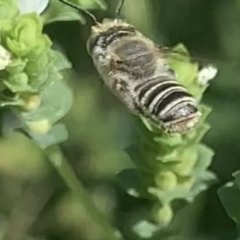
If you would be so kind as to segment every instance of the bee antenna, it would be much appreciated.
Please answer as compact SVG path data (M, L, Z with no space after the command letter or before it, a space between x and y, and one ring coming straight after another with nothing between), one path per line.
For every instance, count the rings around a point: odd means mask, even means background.
M75 9L80 12L83 12L89 16L93 21L95 25L99 25L99 23L94 15L87 10L85 10L76 5L77 4L71 3L67 0L57 0L60 2L74 9Z
M120 0L117 7L116 12L116 18L118 19L122 18L120 17L121 11L122 10L125 0Z

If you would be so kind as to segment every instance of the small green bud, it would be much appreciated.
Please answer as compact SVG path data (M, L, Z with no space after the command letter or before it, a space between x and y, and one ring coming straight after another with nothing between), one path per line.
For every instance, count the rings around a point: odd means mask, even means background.
M34 95L30 95L26 96L23 97L23 102L24 100L25 104L23 107L24 110L29 111L37 109L40 105L41 103L41 99L39 95L35 94Z
M51 125L48 120L49 119L41 119L43 120L33 121L27 121L26 123L30 130L37 134L45 134L51 129Z
M31 59L35 59L42 55L47 50L51 47L52 43L48 36L44 34L44 35L41 36L38 40L35 47L30 51L27 57Z
M42 21L38 15L33 13L29 14L27 14L21 15L17 21L16 20L16 24L11 31L10 34L11 37L25 44L30 47L34 47L38 39L42 34L42 30L43 26Z
M170 191L174 189L177 185L177 177L173 172L169 171L162 171L164 172L157 173L155 177L155 182L158 187L163 190Z
M32 13L30 14L26 14L19 17L16 22L12 29L10 30L8 35L6 39L6 44L10 51L11 51L18 56L25 56L37 43L42 34L42 30L43 26L41 18L36 14Z
M21 57L22 56L26 55L29 51L29 47L22 42L18 42L17 40L9 38L8 36L6 39L6 44L9 50L15 54L16 55Z
M153 215L154 221L162 226L167 226L171 221L173 217L173 211L170 205L167 204L160 207L159 206L155 206L153 209Z

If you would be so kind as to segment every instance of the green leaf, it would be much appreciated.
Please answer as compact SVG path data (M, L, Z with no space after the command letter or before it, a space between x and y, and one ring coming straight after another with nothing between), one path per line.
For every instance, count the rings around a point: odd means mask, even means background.
M240 190L240 170L232 174L235 179L235 182L239 188Z
M212 109L212 108L204 104L205 105L201 104L199 107L200 111L201 111L202 115L200 119L200 123L202 123L206 120L207 116L211 113Z
M223 186L218 190L218 194L223 205L227 213L232 219L234 221L239 224L240 224L240 192L239 187L236 183L232 182L229 182Z
M191 140L195 143L199 143L201 141L204 136L208 131L211 127L210 126L208 123L202 124L199 123L196 130L197 131L196 136Z
M104 0L95 0L95 1L101 9L106 10L107 9L107 5Z
M150 222L146 220L143 220L137 223L133 226L133 231L139 236L144 239L149 239L153 237L155 233L159 230L159 226Z
M44 12L42 15L42 19L43 18L45 24L47 24L59 21L79 21L84 24L85 22L85 18L77 11L68 6L67 6L60 2L56 0L51 0L48 7Z
M54 59L53 62L54 66L57 71L64 69L71 68L72 66L71 64L67 59L61 52L57 51L51 51L51 53Z
M141 197L148 198L149 198L149 194L145 191L145 188L142 182L142 177L136 169L128 169L124 170L117 175L117 179L123 189L130 195L137 198Z
M152 173L153 170L156 170L156 168L159 168L159 164L162 164L155 158L157 157L156 153L152 152L153 151L148 151L148 149L146 149L142 148L135 144L133 144L125 149L125 150L131 159L136 165L139 168L145 173Z
M217 181L217 177L213 172L209 171L205 171L198 175L197 178L194 184L188 193L185 198L188 201L193 201L196 196L202 192L206 190Z
M35 110L28 112L22 113L23 118L27 121L31 121L29 122L36 121L42 119L47 119L51 125L53 124L60 119L67 113L70 108L72 104L73 96L72 98L72 93L65 83L62 81L58 81L50 85L45 89L43 91L41 94L41 103L40 107Z
M198 147L198 158L192 172L194 175L195 176L199 175L200 174L207 169L210 165L212 161L214 154L213 150L205 145L201 144L199 144Z
M83 9L92 9L99 8L99 7L103 9L106 9L106 3L102 0L69 0L72 2Z

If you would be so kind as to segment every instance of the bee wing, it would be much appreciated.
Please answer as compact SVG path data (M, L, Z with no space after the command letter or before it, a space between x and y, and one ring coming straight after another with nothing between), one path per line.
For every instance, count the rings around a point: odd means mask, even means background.
M187 64L192 64L193 67L197 67L197 74L198 72L197 80L201 85L205 85L212 79L217 75L218 69L218 64L222 62L221 61L211 60L206 58L196 57L192 57L187 50L183 45L180 44L173 48L163 47L159 46L159 50L161 51L168 61L170 65Z
M167 57L165 58L172 58L172 59L184 62L188 62L197 63L201 66L200 67L204 65L218 65L219 63L223 63L223 61L214 59L205 58L201 57L191 56L190 54L185 47L181 44L180 44L175 47L172 48L159 46L159 50Z

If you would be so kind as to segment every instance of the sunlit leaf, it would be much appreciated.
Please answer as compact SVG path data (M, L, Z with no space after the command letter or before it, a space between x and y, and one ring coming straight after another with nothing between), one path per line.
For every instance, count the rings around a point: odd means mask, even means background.
M49 5L48 7L41 16L44 20L44 23L47 24L59 21L80 21L81 23L85 23L85 18L79 12L74 9L71 8L56 0L51 0Z

